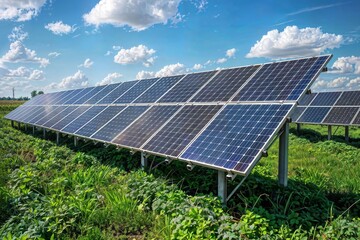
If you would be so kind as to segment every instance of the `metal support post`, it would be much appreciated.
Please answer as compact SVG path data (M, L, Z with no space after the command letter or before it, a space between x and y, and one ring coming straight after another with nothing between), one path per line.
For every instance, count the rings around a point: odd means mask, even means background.
M19 131L21 127L21 123L19 122L18 122L18 127Z
M33 128L33 135L35 135L35 126L31 127Z
M332 127L330 124L328 127L328 140L331 140L332 136Z
M43 137L45 140L46 136L46 130L47 129L43 128Z
M78 143L78 139L75 135L74 137L74 146L77 147Z
M56 132L56 144L59 145L60 141L60 133L58 132Z
M148 165L148 160L143 152L141 152L141 165L142 169L146 169Z
M290 123L286 122L283 127L282 132L279 138L279 153L278 174L278 180L280 185L286 187L288 182L288 155L289 135L289 124Z
M349 126L345 126L345 141L348 142L349 142L350 138L349 137Z
M14 128L14 122L15 121L11 120L11 127Z
M297 133L299 134L301 130L301 124L299 123L295 124L297 125Z
M220 171L218 171L218 195L221 199L222 202L225 206L227 199L227 183L226 172Z
M26 124L24 124L25 128L25 131L29 130L28 129L28 125Z

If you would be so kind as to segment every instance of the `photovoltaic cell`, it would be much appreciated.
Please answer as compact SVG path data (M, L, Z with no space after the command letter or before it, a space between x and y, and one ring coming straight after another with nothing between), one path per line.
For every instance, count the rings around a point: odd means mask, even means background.
M14 111L5 116L7 117L5 118L11 119L9 120L20 121L20 123L23 119L25 115L26 117L28 114L34 112L32 111L38 107L30 105L28 106L24 106L20 108L18 108L15 110L19 109L19 111L14 112ZM11 117L10 115L11 113Z
M360 91L345 91L341 96L337 102L336 105L339 106L359 106L360 104Z
M303 123L321 123L329 111L330 109L330 107L308 107L305 111L297 121Z
M155 102L165 93L179 81L184 75L178 75L180 76L164 77L162 78L158 81L145 92L139 97L133 102L135 103L151 103Z
M32 112L31 112L27 115L23 117L21 121L25 123L29 123L29 121L38 115L42 113L45 109L45 107L43 106L38 106L34 108Z
M88 100L93 96L97 94L100 90L101 90L106 86L99 86L97 87L89 87L86 92L82 92L80 96L72 103L75 104L82 104L86 102Z
M149 110L137 120L128 128L114 139L113 138L112 143L118 144L124 146L139 148L147 141L149 137L153 135L174 113L181 107L179 106L154 106Z
M318 93L314 100L312 101L311 106L330 106L334 105L334 104L341 94L341 92L321 92L323 93Z
M115 117L102 128L97 132L91 136L91 138L98 139L100 140L109 142L114 138L120 133L149 108L148 106L129 106L118 115Z
M155 78L151 79L139 80L139 83L134 86L130 89L124 94L113 103L130 103L134 101L137 97L145 91L153 84L159 80L158 78Z
M76 108L76 109L66 116L62 118L62 119L52 126L50 127L59 131L71 122L80 115L86 111L91 107L89 106L80 106Z
M60 105L71 98L73 95L73 93L77 90L67 90L69 91L64 91L64 93L61 97L61 98L56 99L53 103L55 105Z
M91 89L87 88L82 88L84 89L77 89L72 92L66 99L64 99L60 102L57 104L62 104L66 105L69 104L73 104L77 99L82 97L84 95L88 93Z
M44 109L34 117L30 120L28 122L32 124L36 123L38 121L44 117L48 115L54 110L58 108L58 106L44 106Z
M116 88L122 84L110 84L112 85L107 85L102 88L99 92L85 102L85 104L95 104L110 93L112 91Z
M303 107L297 106L291 115L292 121L294 122L298 121L298 119L304 111L306 108L307 107Z
M215 71L209 71L211 72L195 73L186 75L181 81L168 92L158 101L156 101L160 103L173 102L184 102L188 101L191 96L192 96L217 72Z
M159 153L170 156L177 157L182 151L201 130L222 107L219 105L188 105L183 108L153 137L151 139L142 149L150 151Z
M303 98L299 100L299 105L302 106L306 106L310 104L313 100L316 97L317 93L312 93L310 94L305 94Z
M185 151L179 158L189 161L195 161L204 164L223 168L236 171L240 173L244 174L250 165L256 161L259 155L276 130L288 114L293 105L289 104L283 105L276 104L270 105L228 105L222 111L189 147Z
M126 106L109 106L99 115L97 116L77 131L76 130L75 134L87 137L89 137L96 132L108 122L116 115L122 111L125 107Z
M48 114L44 116L40 119L33 124L39 125L43 125L46 122L50 120L50 119L54 117L58 114L62 112L62 111L68 107L65 106L60 106L56 108L55 108L50 112L48 112Z
M21 114L21 113L29 108L29 106L22 105L18 107L6 115L5 114L4 118L12 120L14 120L14 117L15 119L17 115Z
M352 120L355 116L358 111L359 108L357 107L333 107L323 122L323 123L334 124L350 124Z
M48 128L49 128L58 122L72 112L77 108L79 107L77 106L65 106L65 109L59 113L55 115L47 121L42 124L44 126Z
M61 130L62 132L73 133L74 133L82 127L87 123L99 113L106 108L104 107L106 106L94 106L92 107L79 116L69 124L62 129Z
M359 112L354 120L352 124L360 125L360 112Z
M112 103L126 92L140 81L127 81L129 82L120 83L120 86L115 89L105 97L96 104L110 104Z
M209 102L224 101L228 101L232 96L248 79L259 67L259 65L255 66L243 67L238 68L222 70L203 88L189 101L193 102Z

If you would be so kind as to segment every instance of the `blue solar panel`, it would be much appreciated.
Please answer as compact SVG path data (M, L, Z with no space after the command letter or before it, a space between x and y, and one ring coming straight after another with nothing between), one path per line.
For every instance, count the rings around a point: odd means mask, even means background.
M82 127L92 119L103 110L107 107L104 106L94 106L92 107L79 116L74 120L68 124L68 125L61 129L62 132L73 133L74 133Z
M276 130L284 121L293 105L289 104L283 105L228 105L223 110L200 135L185 151L179 158L192 162L196 162L210 166L223 168L244 174L249 167L254 164L264 148L266 144L274 134Z
M339 106L343 105L344 106L360 106L360 91L345 91L341 96L337 102L336 105Z
M134 103L151 103L155 102L165 93L179 81L183 76L184 75L178 75L180 76L164 77L162 78L151 87L134 101Z
M329 113L323 121L323 123L330 124L342 124L347 125L345 124L350 124L353 119L357 113L359 108L360 107L333 107Z
M208 72L196 73L186 75L183 79L168 92L158 101L156 101L160 103L173 102L186 102L208 81L213 77L216 72L217 71L212 71Z
M51 118L42 124L44 126L48 128L49 128L58 122L72 112L77 108L79 107L75 106L67 106L69 107L65 107L64 110L57 114L56 114Z
M80 115L86 111L91 107L89 106L79 106L73 111L72 112L65 116L63 114L63 118L51 127L52 129L59 130L59 131L71 122Z
M66 105L68 104L72 104L79 98L80 98L89 91L93 89L86 88L82 88L84 89L77 89L72 92L66 99L63 99L59 102L56 104L62 104Z
M360 112L358 112L358 113L354 120L352 124L356 125L360 125Z
M310 105L313 106L330 106L334 105L334 104L337 100L341 94L341 92L321 92L323 93L318 93L314 100L312 101Z
M129 82L119 83L120 86L115 89L105 97L96 104L110 104L112 103L121 96L138 83L140 81L127 81Z
M55 108L50 112L49 112L44 116L40 119L35 122L34 123L34 124L42 126L40 125L42 125L54 117L58 114L62 112L62 111L68 107L65 106L60 106L56 108Z
M37 107L30 105L26 106L21 106L11 112L7 115L4 117L11 120L18 121L22 121L23 117L24 116L33 111L33 109L37 108Z
M144 92L152 85L159 80L158 78L155 78L151 79L139 80L139 83L135 85L130 89L114 102L115 103L130 103L134 101L138 96Z
M75 134L87 137L89 137L96 132L112 119L115 115L119 114L121 111L125 109L125 106L109 106L99 115L97 116L77 131L76 130Z
M292 121L294 122L298 121L299 118L306 108L306 107L297 106L294 111L291 115Z
M297 121L303 123L321 123L325 116L326 116L330 109L330 107L308 107L302 115Z
M44 106L43 111L42 111L38 113L37 114L37 115L30 120L28 122L32 124L36 123L38 121L44 117L50 114L51 114L52 111L57 109L59 107L57 106Z
M299 105L302 106L306 106L310 104L313 100L316 97L317 93L314 93L310 94L305 94L305 96L301 99L299 101Z
M26 115L20 120L18 120L25 123L29 123L31 119L32 119L43 112L45 109L45 107L43 106L38 106L36 107L30 112Z
M85 90L87 91L83 91L81 94L72 104L82 104L89 100L89 99L95 95L105 87L106 86L99 86L97 87L90 87Z
M130 126L122 133L112 140L113 143L123 146L127 146L131 147L140 148L149 138L153 134L181 107L179 106L154 106L150 109Z
M159 153L170 156L177 157L182 151L201 130L222 107L219 105L189 105L183 107L178 114L177 114L145 145L142 149L153 152Z
M113 84L109 85L103 86L103 88L96 94L86 101L85 100L85 104L94 104L101 100L102 99L106 96L116 88L120 86L122 84Z
M114 138L120 133L149 108L148 106L132 106L128 107L115 117L102 128L97 132L90 137L92 138L109 142Z

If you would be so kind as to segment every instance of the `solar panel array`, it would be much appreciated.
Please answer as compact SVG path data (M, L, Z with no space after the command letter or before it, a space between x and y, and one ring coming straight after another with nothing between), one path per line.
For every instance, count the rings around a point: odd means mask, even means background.
M247 175L261 157L261 153L269 147L291 112L295 107L296 101L300 100L310 85L317 77L330 59L331 55L316 57L213 71L133 81L115 84L51 93L38 96L4 116L8 119L84 138L111 144L148 153L243 175Z
M360 90L356 91L349 91L327 92L316 93L306 94L300 101L298 106L292 115L293 122L300 123L331 125L352 126L360 126Z

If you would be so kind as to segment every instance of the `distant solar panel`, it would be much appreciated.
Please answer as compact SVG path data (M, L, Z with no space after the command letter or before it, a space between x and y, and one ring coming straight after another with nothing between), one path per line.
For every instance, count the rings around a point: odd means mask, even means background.
M171 118L176 111L179 110L180 106L154 106L150 109L143 115L133 123L122 133L112 140L112 143L124 146L130 147L139 148L147 141L149 137L157 131L167 120Z
M120 113L121 111L125 109L125 106L109 106L99 115L87 123L81 128L77 131L76 130L75 134L87 137L89 137L99 130L101 128L107 123L116 115Z
M116 88L121 85L118 84L110 84L112 85L107 85L102 88L99 92L92 97L83 103L86 104L94 104L101 100L102 99L106 96Z
M324 92L319 94L318 94L313 101L312 101L310 105L313 106L331 106L336 102L339 97L341 93L342 92Z
M76 106L64 106L65 108L64 110L57 114L56 114L51 118L44 123L42 125L47 128L49 128L58 122L72 112L78 107Z
M51 128L56 130L60 130L70 123L71 122L77 117L86 111L91 107L89 106L80 106L78 107L70 113L62 118L62 119L56 122Z
M70 104L82 104L90 98L95 95L105 87L106 86L99 86L97 87L92 87L86 88L86 92L85 89L78 98L73 102Z
M135 103L151 103L155 102L172 87L182 78L183 78L183 75L178 75L180 76L164 77L162 78L158 81L145 92L137 98L134 102Z
M339 99L336 104L338 106L344 105L345 106L360 106L360 91L344 91L340 98Z
M330 110L332 108L328 107L308 107L305 111L297 121L303 123L313 123L322 122L322 121Z
M67 98L62 100L61 102L57 103L58 104L62 104L66 105L68 104L72 104L79 98L85 95L86 94L88 94L86 93L92 89L84 88L82 89L77 89L70 94Z
M25 123L29 123L31 119L32 119L40 114L45 111L45 106L39 106L37 107L36 107L30 112L26 115L22 117L21 121Z
M35 116L31 119L27 123L34 124L41 119L48 115L53 111L57 109L60 106L44 106L43 109L44 110L40 112Z
M201 130L211 119L220 109L223 106L217 105L188 105L181 109L180 112L173 117L146 145L140 148L145 150L170 156L177 157L181 152Z
M160 103L179 102L185 102L189 100L191 96L192 96L209 80L213 77L216 72L217 71L211 71L209 72L195 73L186 75L181 81L168 92L158 101L156 101Z
M194 161L203 164L213 166L219 166L226 169L237 172L241 174L245 174L247 169L255 163L267 143L274 134L275 130L281 126L293 105L292 104L279 105L228 105L223 110L200 135L179 158L192 162Z
M159 80L158 78L155 78L151 79L139 80L139 83L134 86L121 96L121 97L114 101L114 103L130 103L134 101L137 97L148 89L148 88Z
M101 129L91 136L91 138L98 139L104 141L109 142L114 138L120 133L149 108L148 106L129 106L112 119L105 125Z
M191 102L207 102L228 101L235 93L249 78L261 65L254 65L256 66L242 67L238 68L221 70L214 78L191 99Z
M323 123L334 124L350 124L352 120L355 116L358 111L359 108L357 107L333 107L327 116L323 121Z
M310 104L313 100L316 97L317 93L312 93L314 94L305 94L305 96L301 99L299 101L299 105L303 105L306 106Z
M120 83L120 86L115 89L105 97L98 102L96 103L99 104L110 104L120 97L125 93L139 82L140 81L127 81L129 82Z
M60 106L58 107L51 110L53 111L50 111L44 116L35 122L34 123L35 125L39 125L41 126L55 116L60 113L65 109L68 107L64 106Z

